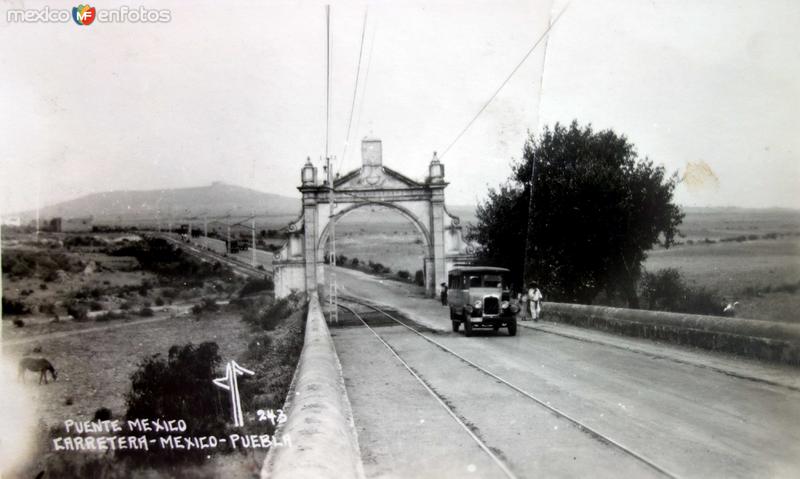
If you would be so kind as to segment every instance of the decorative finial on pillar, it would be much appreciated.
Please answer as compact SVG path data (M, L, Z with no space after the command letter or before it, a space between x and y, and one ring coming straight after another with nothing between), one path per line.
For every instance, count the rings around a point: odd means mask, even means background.
M317 170L311 162L310 157L307 157L307 162L303 167L301 171L301 181L303 186L312 186L316 184Z
M444 174L444 165L440 161L435 150L434 150L432 159L429 166L429 176L430 182L435 183L439 183L443 182Z

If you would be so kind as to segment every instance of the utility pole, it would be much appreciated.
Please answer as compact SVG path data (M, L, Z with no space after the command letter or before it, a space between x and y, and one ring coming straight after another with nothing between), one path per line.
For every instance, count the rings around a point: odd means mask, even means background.
M331 248L329 264L330 265L329 320L338 324L338 299L336 295L337 291L335 267L336 267L335 232L335 222L334 211L335 207L334 196L334 178L329 151L330 96L330 86L331 72L330 63L331 59L330 36L330 5L326 5L326 119L325 148L326 168L329 191L329 211L330 233L329 235Z
M337 291L336 270L335 223L334 176L333 174L331 160L328 156L326 159L326 166L329 191L329 214L330 232L329 236L330 240L330 256L329 260L330 270L330 288L329 292L330 322L338 324L338 302Z
M229 255L231 252L231 229L230 224L227 224L227 234L226 251ZM227 220L230 221L230 220L231 219Z
M204 215L204 248L208 250L208 227L207 229L208 224L207 219L207 215Z
M528 263L535 257L536 253L535 249L530 245L534 235L534 230L532 218L534 211L534 183L535 177L534 173L535 167L535 157L531 158L531 172L530 181L529 200L525 242L525 255L523 267L523 291L526 291L528 286L533 279L532 276L534 272Z
M256 265L256 237L255 220L253 217L252 224L252 265L255 269Z

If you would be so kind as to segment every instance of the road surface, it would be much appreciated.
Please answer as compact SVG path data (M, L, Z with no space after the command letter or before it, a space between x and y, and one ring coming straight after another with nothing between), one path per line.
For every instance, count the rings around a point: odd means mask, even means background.
M340 310L341 322L331 328L352 406L367 477L797 477L800 472L800 382L796 369L549 323L524 323L516 337L489 331L470 338L451 331L447 309L434 300L423 298L414 287L377 279L359 272L336 268L341 294L369 299L388 315L358 303L342 303L353 311Z

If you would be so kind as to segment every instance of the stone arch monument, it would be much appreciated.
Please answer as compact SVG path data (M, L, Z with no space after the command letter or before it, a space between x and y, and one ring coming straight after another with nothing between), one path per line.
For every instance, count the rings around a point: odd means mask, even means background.
M361 167L335 179L333 187L334 209L331 217L330 192L328 182L318 180L316 167L308 160L302 169L300 191L302 195L302 214L288 226L289 240L275 255L273 264L276 297L283 297L294 291L315 291L324 280L324 251L331 224L356 209L371 205L377 205L393 209L410 220L422 237L426 251L423 267L426 291L430 296L440 292L440 284L447 281L447 273L454 265L468 263L472 257L472 249L464 242L459 218L450 214L445 207L444 190L448 184L444 180L444 166L435 155L429 165L428 175L423 182L416 181L382 165L382 144L380 140L365 138L362 142L362 163Z

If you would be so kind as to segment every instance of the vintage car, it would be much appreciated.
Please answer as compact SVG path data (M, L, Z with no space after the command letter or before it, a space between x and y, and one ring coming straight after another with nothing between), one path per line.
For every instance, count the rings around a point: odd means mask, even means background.
M457 332L462 322L466 336L471 336L474 328L492 328L496 331L503 327L507 327L510 336L515 336L517 331L516 314L520 310L516 300L512 299L508 283L509 270L503 268L479 266L465 266L452 269L448 275L448 288L447 297L453 331Z

